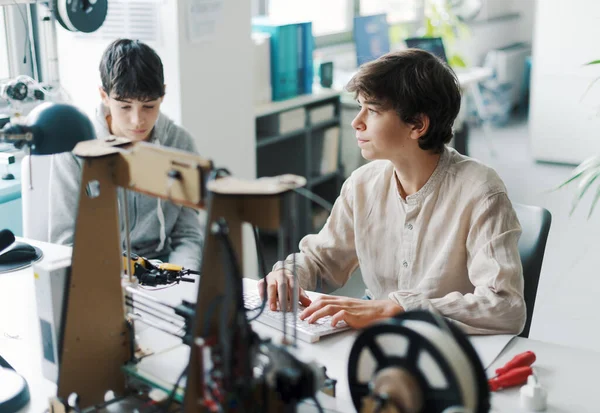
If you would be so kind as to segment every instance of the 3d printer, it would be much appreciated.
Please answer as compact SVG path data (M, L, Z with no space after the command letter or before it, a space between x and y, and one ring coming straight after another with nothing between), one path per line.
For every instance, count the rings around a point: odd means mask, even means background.
M287 219L292 192L306 183L303 177L291 176L245 181L228 176L211 179L212 163L196 155L121 138L96 140L89 120L72 106L48 103L35 109L24 125L9 125L0 132L0 139L29 147L33 155L72 151L84 160L71 270L67 278L67 294L61 331L58 385L58 397L51 402L52 412L117 403L125 398L147 398L153 384L134 374L138 358L134 344L135 312L127 309L171 310L168 319L179 322L180 331L172 332L190 346L189 361L164 405L165 410L173 406L181 380L187 376L182 404L185 412L232 411L293 411L300 400L314 396L323 383L324 375L319 366L296 356L293 347L275 344L256 335L249 324L242 298L241 247L241 223L246 222L263 229L280 230ZM349 365L349 383L355 405L360 411L419 412L484 412L489 410L489 394L483 369L473 349L462 335L438 316L408 314L364 330L359 336L351 353ZM119 249L117 189L138 191L194 208L207 208L207 232L197 302L169 308L153 298L142 304L145 295L131 286L121 287L122 253ZM383 351L375 338L380 334L406 338L409 344L404 355ZM367 377L359 374L363 351L376 352L376 362ZM446 386L433 386L426 378L433 365L441 371ZM416 361L424 350L434 359L425 367ZM118 397L106 403L104 396L111 389ZM130 259L124 259L128 274L134 274ZM83 311L93 302L96 311ZM77 394L77 401L68 403L71 394ZM125 257L132 256L129 246Z

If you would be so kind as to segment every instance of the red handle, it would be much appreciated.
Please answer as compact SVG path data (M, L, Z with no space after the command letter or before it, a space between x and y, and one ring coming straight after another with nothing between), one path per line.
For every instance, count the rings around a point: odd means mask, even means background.
M530 351L526 351L526 352L519 354L516 356L502 367L496 370L496 375L501 375L506 374L510 370L520 367L531 366L535 362L536 358L535 354Z
M488 380L489 387L491 391L496 391L503 388L515 386L520 385L526 383L529 376L533 374L532 368L528 366L524 367L520 367L513 369L506 373L495 378Z

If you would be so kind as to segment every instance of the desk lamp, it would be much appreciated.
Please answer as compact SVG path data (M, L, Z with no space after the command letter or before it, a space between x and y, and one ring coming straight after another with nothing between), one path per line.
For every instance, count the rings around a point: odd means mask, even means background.
M12 143L15 147L20 148L27 145L32 155L48 155L71 151L79 141L95 139L95 134L93 125L87 116L74 106L60 103L45 103L35 108L26 118L25 123L9 123L0 130L0 142Z
M73 106L65 104L45 103L35 108L27 117L24 123L6 124L0 131L0 142L12 143L17 148L28 146L30 153L36 155L48 155L71 151L78 142L95 138L94 128L87 116ZM29 390L26 381L7 365L3 365L1 355L0 358L0 381L8 384L0 392L0 410L17 411L29 402Z

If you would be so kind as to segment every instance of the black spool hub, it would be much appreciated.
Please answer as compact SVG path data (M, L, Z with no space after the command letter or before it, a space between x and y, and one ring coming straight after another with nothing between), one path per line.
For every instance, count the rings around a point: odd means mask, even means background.
M357 411L361 411L362 399L369 394L369 384L358 381L358 366L359 358L363 351L369 351L376 362L375 373L387 367L400 367L411 373L422 390L424 399L423 412L442 412L446 407L462 405L462 395L458 381L445 358L432 343L415 331L401 324L405 320L414 320L427 322L437 326L438 322L430 313L422 311L415 311L405 313L363 330L356 340L351 350L348 365L348 380L352 399ZM468 358L474 373L477 387L476 391L477 397L476 413L487 413L490 408L490 395L485 372L475 350L464 334L456 327L446 322L458 345ZM442 389L432 387L417 365L419 354L424 351L429 353L439 367L447 383L447 387ZM377 344L376 337L384 334L397 334L407 338L409 342L409 347L404 356L386 355L385 351Z
M56 18L60 25L67 30L72 31L72 27L81 32L90 33L95 31L100 28L105 21L108 9L108 0L52 0ZM61 13L61 9L58 5L66 3L66 12Z

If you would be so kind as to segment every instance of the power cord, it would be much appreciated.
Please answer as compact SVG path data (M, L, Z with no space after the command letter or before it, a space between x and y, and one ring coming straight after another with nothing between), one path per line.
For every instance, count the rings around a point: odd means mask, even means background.
M166 413L168 413L171 405L175 397L176 392L179 387L179 384L183 378L187 375L189 364L184 368L184 369L178 378L171 391L168 397L167 401L163 410Z
M260 306L256 307L252 309L246 309L246 311L252 311L259 310L255 315L248 319L248 323L249 322L256 320L264 311L268 297L267 296L267 285L266 280L267 274L266 265L263 248L260 239L259 231L257 227L254 227L254 237L256 246L260 269L259 270L261 274L265 275L261 278L265 280L263 284L263 299Z
M314 402L317 409L318 413L324 413L323 407L322 406L318 400L317 396L316 395L312 397L312 399Z
M330 203L322 197L307 189L302 187L292 189L297 193L314 202L329 212L331 212L333 208L333 204Z

